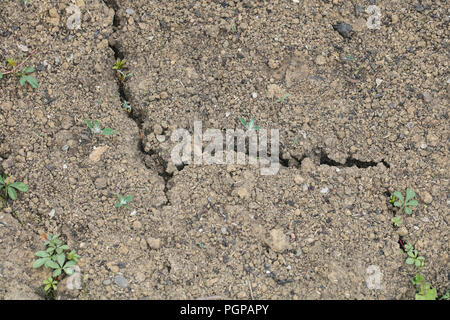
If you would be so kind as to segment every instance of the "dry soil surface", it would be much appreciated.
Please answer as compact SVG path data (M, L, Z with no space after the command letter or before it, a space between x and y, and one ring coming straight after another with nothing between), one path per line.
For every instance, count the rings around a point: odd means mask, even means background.
M27 184L30 189L0 212L0 299L43 299L41 281L49 276L49 270L33 269L34 252L44 249L42 234L57 234L80 254L81 288L60 282L57 299L413 299L415 291L409 280L420 271L441 296L450 286L449 258L448 121L449 82L449 5L447 1L347 1L339 0L327 1L243 1L57 0L36 1L2 0L0 4L0 72L8 70L6 58L31 55L25 64L35 67L39 88L21 87L13 75L0 80L0 170ZM276 175L262 175L258 167L249 165L174 165L169 154L174 146L170 135L180 127L193 133L195 121L201 121L204 130L242 128L239 118L254 119L260 128L280 130L280 169ZM415 189L419 203L411 215L402 214L404 225L397 229L390 220L395 214L388 195L408 188ZM406 255L399 246L399 239L412 244L426 260L422 271L405 263ZM115 136L91 135L84 120L97 119L102 126L117 130ZM370 4L381 9L380 29L367 28ZM66 9L74 4L81 10L81 28L72 30L67 24L74 12ZM133 75L121 82L112 66L117 58L126 59L125 72ZM134 196L129 209L115 207L117 193ZM123 110L124 99L130 104L132 112Z

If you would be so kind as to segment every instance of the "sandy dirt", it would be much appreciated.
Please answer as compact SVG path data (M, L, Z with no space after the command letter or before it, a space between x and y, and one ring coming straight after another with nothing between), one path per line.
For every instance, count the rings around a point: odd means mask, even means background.
M268 1L30 0L27 5L18 0L3 0L0 4L0 71L8 70L7 58L30 55L26 65L35 67L39 88L22 87L13 75L0 79L0 170L27 184L30 189L0 212L0 299L44 299L41 282L49 276L49 270L33 269L34 252L44 249L42 234L59 234L81 257L80 264L82 289L71 288L66 279L59 284L57 299L407 299L414 299L415 290L410 278L421 272L441 296L450 288L448 159L449 149L449 4L445 1L342 1ZM243 128L238 118L253 119L263 129L280 129L280 169L276 175L262 175L258 166L230 164L187 164L176 166L171 158L172 133L180 128L194 134L194 121L201 121L204 130ZM395 212L388 198L395 190L415 189L419 204L410 215L402 214L404 225L399 229L390 221ZM407 264L398 239L413 245L426 260L423 270ZM101 125L118 131L114 136L91 135L84 120L97 119ZM377 5L381 11L380 29L368 29L368 6ZM73 14L66 9L74 5L81 9L81 28L72 30L67 24ZM126 59L125 71L133 75L121 82L112 67L117 58ZM134 196L129 209L115 207L117 193ZM131 107L131 113L123 110L124 99Z

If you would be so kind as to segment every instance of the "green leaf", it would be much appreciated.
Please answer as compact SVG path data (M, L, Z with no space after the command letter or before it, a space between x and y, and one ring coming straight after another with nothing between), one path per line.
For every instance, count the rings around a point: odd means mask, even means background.
M424 277L423 276L419 274L420 275L417 275L413 278L412 283L416 285L422 283L424 281Z
M48 284L44 287L44 291L48 291L52 285L53 284Z
M72 260L69 261L68 260L64 266L64 268L69 268L74 266L78 263Z
M64 250L68 250L71 248L67 245L64 245L60 247L60 248Z
M48 258L42 258L38 259L34 262L32 267L34 268L38 268L42 266L42 264L43 266L45 262L49 260Z
M65 259L65 257L66 259L65 254L59 254L56 256L56 260L61 267L65 266L64 265Z
M11 187L8 187L7 191L9 196L12 200L16 200L17 198L17 193L15 189Z
M26 75L24 76L22 76L19 81L22 87L27 81L33 88L38 88L38 83L36 79L32 76Z
M414 265L414 260L415 262L414 258L408 257L406 260L406 264L412 265L413 263Z
M0 71L0 79L4 78L3 77L3 75Z
M392 194L403 204L404 200L402 193L398 191L396 191Z
M105 128L104 130L103 128L102 134L107 135L113 135L117 132L116 131L110 128Z
M92 129L93 127L92 122L89 120L85 120L86 125L87 123L88 128Z
M50 256L48 252L44 251L39 251L35 253L35 256L39 257L46 258Z
M48 259L45 263L45 267L47 268L58 269L59 267L59 265L55 262L49 259L49 261Z
M240 121L242 125L246 128L247 128L247 124L245 120L243 118L239 118Z
M24 192L28 191L28 187L25 183L19 182L15 182L9 185L12 187L13 187L18 190L22 192Z
M35 69L34 67L27 67L26 69L25 67L23 71L26 73L32 73L36 70Z
M99 122L96 120L94 120L93 123L94 123L94 127L95 127L99 128L100 126Z
M395 203L394 201L394 206L398 207L402 207L402 204L404 203L397 201Z
M115 206L116 207L121 207L122 205L120 201L116 203Z
M54 271L52 276L55 277L59 276L62 272L62 270L63 269L59 268L55 270Z
M126 203L127 201L127 203L131 201L132 200L132 196L130 195L126 196L124 199Z
M408 201L414 198L415 196L415 192L411 189L407 189L406 192L406 198L405 202L408 203Z
M74 269L72 268L64 268L64 272L68 275L70 276L70 275L74 274Z
M416 200L412 200L410 201L405 205L410 206L416 207L418 205L418 201Z
M405 213L411 215L412 213L412 212L411 208L407 207L405 207Z

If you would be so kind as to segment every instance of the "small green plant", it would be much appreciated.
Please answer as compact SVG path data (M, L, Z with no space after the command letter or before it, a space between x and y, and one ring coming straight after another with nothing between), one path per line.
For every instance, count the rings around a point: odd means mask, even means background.
M418 274L412 279L412 283L418 287L417 294L416 292L415 299L418 300L436 300L437 296L437 292L435 288L432 289L430 283L425 282L425 280L423 276L419 274Z
M120 207L126 207L124 208L130 209L130 207L128 205L129 201L130 203L132 199L132 196L130 195L124 197L117 193L118 201L115 205L115 206L119 208Z
M398 216L395 216L395 217L391 219L391 220L396 227L400 227L402 225L403 221L402 217Z
M6 207L7 205L7 201L8 197L13 201L17 199L17 191L24 192L28 191L28 187L25 183L21 182L13 182L11 178L12 177L6 177L8 176L4 173L3 172L0 176L0 198L4 201L2 201L4 206Z
M119 79L122 82L126 81L125 80L133 75L132 73L124 73L123 71L119 70L117 70Z
M104 135L113 135L117 132L116 131L110 128L107 128L101 129L99 122L96 120L93 121L93 123L89 120L85 120L86 123L91 132L95 134L101 133Z
M440 300L450 300L450 288L443 296L438 299Z
M35 68L31 67L25 67L20 69L20 67L37 51L35 50L30 53L28 57L24 59L19 63L12 58L8 58L7 61L8 65L12 68L10 70L3 72L0 71L0 80L7 74L11 74L19 78L19 82L22 87L27 83L33 88L38 88L39 86L38 81L32 76L30 74L35 72Z
M116 70L120 70L124 65L126 61L125 59L121 60L122 59L118 58L112 68L112 69Z
M256 131L260 129L260 127L256 125L255 126L255 121L256 120L252 119L247 123L243 118L239 118L240 121L243 126L248 130L254 130Z
M43 242L47 249L43 251L36 251L35 256L39 258L33 263L32 267L36 269L42 267L49 268L53 270L51 277L50 277L42 283L45 285L44 290L47 297L53 297L57 289L57 279L60 279L64 274L69 276L73 274L75 265L77 265L80 256L66 244L64 244L59 238L59 234L46 237L47 241Z
M414 250L414 246L410 244L406 244L405 246L405 250L406 250L408 256L405 262L410 265L414 264L417 267L421 269L424 265L425 259L423 256L419 256L418 253L418 252L415 248Z
M57 284L58 282L51 277L47 278L49 279L43 281L44 286L44 290L47 294L50 291L56 291L57 289Z
M279 103L283 103L290 95L291 94L288 93L284 94L282 97L275 102Z
M414 199L415 195L415 192L411 189L407 189L406 192L405 199L400 191L396 191L392 194L396 199L396 201L394 201L393 205L400 208L400 212L403 210L405 213L411 215L412 211L411 207L415 207L418 205L418 201Z
M131 107L125 99L122 105L122 106L126 112L127 111L129 113L130 113L132 109L131 108Z

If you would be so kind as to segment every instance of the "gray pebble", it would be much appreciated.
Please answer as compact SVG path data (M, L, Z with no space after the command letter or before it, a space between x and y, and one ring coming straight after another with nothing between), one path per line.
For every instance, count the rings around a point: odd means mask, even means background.
M123 288L127 288L129 283L128 280L121 275L119 274L118 274L114 277L114 281L119 287Z

